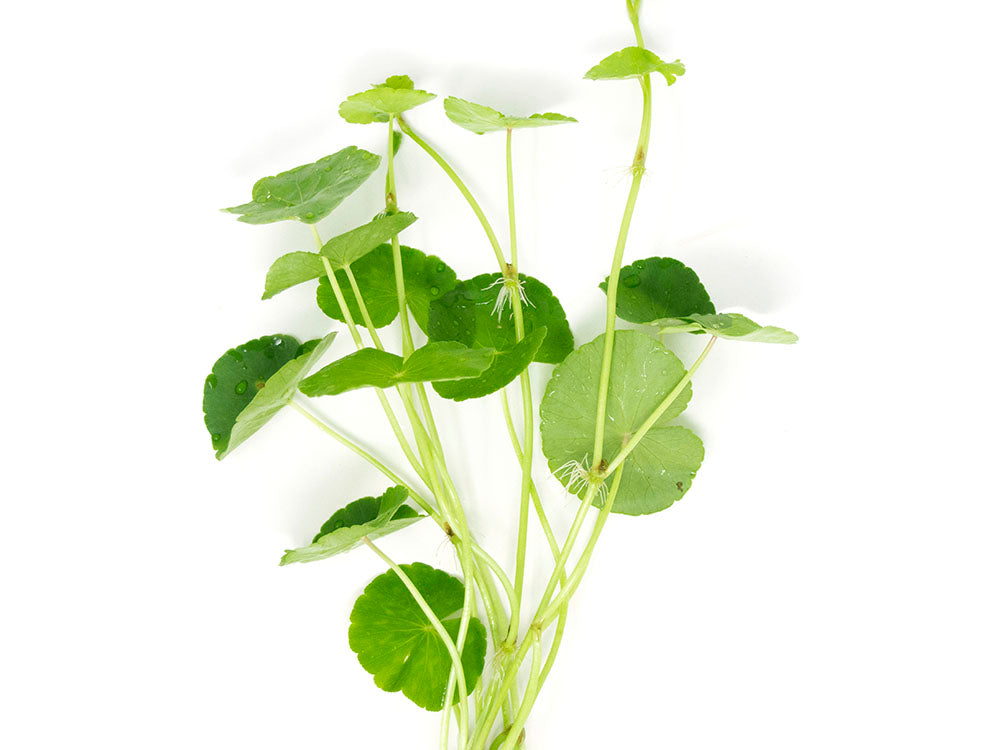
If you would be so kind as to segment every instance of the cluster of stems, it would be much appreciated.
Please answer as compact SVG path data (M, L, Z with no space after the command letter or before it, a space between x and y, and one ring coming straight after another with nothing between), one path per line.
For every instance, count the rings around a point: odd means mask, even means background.
M626 242L644 171L651 131L651 88L649 75L641 76L642 118L631 174L631 184L617 240L607 286L607 313L592 462L583 499L565 539L560 542L554 534L532 477L535 425L530 378L527 368L518 376L523 414L520 438L505 388L499 393L509 436L521 472L519 514L513 581L471 533L459 494L450 474L444 450L423 383L399 383L395 388L409 428L408 435L392 403L381 389L374 390L404 456L423 486L418 490L382 461L297 401L292 404L304 416L410 493L410 497L436 522L455 547L465 584L465 598L457 638L453 640L405 572L367 537L364 542L399 576L444 642L452 662L441 726L440 748L446 750L453 722L457 727L459 750L485 750L499 718L504 738L500 750L511 750L523 743L525 723L556 658L566 624L569 601L580 584L614 503L622 475L621 466L641 439L680 394L715 342L714 336L674 390L610 460L604 456L604 428L614 342L618 281ZM496 258L511 308L517 340L523 340L525 329L518 265L512 158L512 129L506 132L506 165L509 231L509 261L481 206L453 167L400 116L389 120L385 209L388 214L398 210L392 144L396 126L444 170L478 218ZM524 617L523 602L528 523L532 510L540 524L555 564L532 617ZM326 273L355 345L364 348L362 325L376 349L385 350L350 267L343 268L350 288L345 291L325 256ZM460 658L473 617L482 610L496 658L470 693ZM393 236L392 249L404 357L414 350L407 308L399 239ZM588 514L598 495L604 500L597 519L572 568L569 564ZM644 46L637 18L637 0L627 2L638 46ZM346 296L350 293L363 319L354 321ZM526 683L519 681L530 654ZM317 244L322 247L321 235L313 228ZM551 639L545 634L554 625Z

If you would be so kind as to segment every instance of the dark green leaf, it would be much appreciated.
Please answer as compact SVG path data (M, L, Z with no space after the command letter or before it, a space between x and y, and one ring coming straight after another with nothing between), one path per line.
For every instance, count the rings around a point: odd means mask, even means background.
M683 332L702 332L723 338L751 342L792 344L799 340L795 333L773 326L761 326L743 315L730 313L726 314L708 315L695 314L683 317L663 319L655 322L660 328L660 334Z
M212 443L220 460L263 426L276 413L290 401L302 379L328 348L336 334L332 333L306 351L294 337L283 335L268 336L248 342L227 352L215 364L205 383L203 407L206 425L212 437Z
M533 361L537 361L537 353L546 335L546 328L540 327L531 332L520 342L507 349L497 352L490 367L479 377L443 382L435 382L432 387L442 397L457 401L486 396L499 390L512 381Z
M676 77L685 74L685 67L679 60L669 63L664 61L649 50L633 46L625 48L612 54L593 67L585 74L585 78L594 80L622 79L639 77L646 74L657 72L661 73L670 86L676 81Z
M430 303L455 287L456 277L455 272L436 256L428 256L416 249L401 246L401 255L407 303L419 327L426 333ZM398 311L392 249L389 244L383 244L351 265L352 269L369 313L376 328L385 327L396 319ZM317 303L324 313L335 319L343 322L344 318L328 279L322 276L317 292ZM340 287L344 292L352 318L357 321L362 319L360 311L352 293L345 273L339 270L336 274Z
M707 292L694 271L679 261L671 258L652 257L637 261L621 269L616 304L618 317L634 323L648 323L665 318L683 317L692 314L710 314L716 312ZM599 285L607 293L608 278Z
M494 109L454 97L447 97L444 102L444 109L449 119L456 124L477 134L493 131L503 131L508 129L541 127L570 122L578 122L574 118L555 113L544 113L521 117L505 115Z
M258 180L253 187L252 202L222 210L240 215L238 220L253 224L262 224L295 218L307 224L314 224L330 214L346 197L352 193L375 171L381 160L379 156L352 146L310 164L304 165L285 172Z
M374 579L357 600L352 611L349 642L363 668L373 675L376 686L388 692L400 691L417 705L431 711L444 709L447 686L452 662L444 643L429 620L395 572L390 570ZM457 638L464 599L464 585L459 579L421 563L400 566L441 622L454 642ZM486 629L478 619L472 618L461 657L467 688L471 691L478 681L485 663Z
M394 354L370 348L361 349L328 365L300 383L302 392L311 397L337 394L363 387L389 388L401 383L451 380L478 376L488 368L493 360L494 352L490 349L471 349L457 342L431 342L415 351L406 359Z
M406 527L425 517L403 503L409 497L405 487L397 486L388 489L379 497L366 497L353 502L335 512L322 526L310 545L293 550L287 550L279 563L285 565L297 562L311 562L328 558L359 546L365 537L373 540Z
M456 285L452 290L430 305L428 335L430 339L459 341L471 347L489 347L501 352L513 348L517 341L509 297L514 291L503 283L500 273L480 275ZM543 326L547 331L547 336L534 355L534 361L553 364L560 362L573 349L573 337L562 306L546 285L532 277L520 275L526 302L522 303L525 331L526 335ZM504 294L506 298L498 305L498 296Z
M540 406L542 447L550 468L562 482L582 498L587 489L581 482L574 483L580 469L589 470L588 457L593 455L598 393L604 342L603 335L573 352L555 369ZM667 424L684 410L692 394L689 383L622 464L623 477L612 511L630 515L648 514L667 508L687 491L703 457L703 446L697 436L685 428ZM680 360L654 339L638 331L622 330L615 334L606 416L603 455L609 461L613 460L627 441L683 378L685 370Z
M434 99L436 95L422 90L414 89L412 80L407 76L390 76L385 83L348 97L340 106L339 113L348 122L362 124L377 122L388 122L390 116L394 116Z

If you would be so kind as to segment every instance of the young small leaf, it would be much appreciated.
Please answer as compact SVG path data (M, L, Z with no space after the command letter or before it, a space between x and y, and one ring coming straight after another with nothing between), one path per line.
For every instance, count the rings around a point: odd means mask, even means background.
M349 643L363 668L373 676L376 685L387 692L400 691L417 705L430 711L438 711L444 708L448 681L452 661L440 636L395 572L391 570L373 579L356 602L350 616ZM456 643L464 599L464 585L459 579L422 563L400 566L444 626L447 633ZM467 688L471 691L481 676L485 662L486 632L482 623L473 616L461 655Z
M254 224L262 224L291 219L296 219L308 224L314 224L329 215L345 198L356 190L377 168L382 159L377 155L351 146L310 164L258 180L253 187L251 202L222 210L239 215L239 221Z
M659 320L654 323L660 327L660 334L683 332L702 332L723 338L750 342L792 344L799 340L795 333L773 326L761 326L743 315L732 313L724 314L693 314L688 316Z
M434 99L437 95L421 90L414 89L412 80L407 76L390 76L383 84L374 86L367 90L350 96L339 106L339 113L348 123L367 124L375 122L388 122L390 116L395 116Z
M694 271L679 261L671 258L651 257L633 263L620 269L616 307L617 316L633 323L648 323L665 318L683 317L692 314L710 314L716 311L707 292ZM599 284L601 289L607 293L608 278Z
M505 115L494 109L478 104L454 97L447 97L444 102L444 109L449 119L456 124L477 134L493 131L502 131L515 128L530 128L547 126L570 122L577 122L574 118L555 113L534 114L527 117Z
M222 459L259 429L290 401L302 379L328 348L336 334L332 333L310 347L302 345L292 336L274 335L254 340L228 351L215 364L211 373L206 379L203 404L206 425L211 435L217 458Z
M344 357L328 365L300 383L302 392L311 397L337 394L363 387L389 388L404 382L424 382L474 378L488 369L494 358L493 349L470 349L457 342L431 342L416 350L406 359L391 353L370 348L365 348Z
M305 251L295 251L281 256L272 264L267 273L265 283L265 290L261 299L268 299L282 291L304 282L325 275L325 268L319 254Z
M486 396L499 390L512 381L534 361L538 360L538 352L546 335L546 327L539 327L530 333L521 341L502 351L497 352L490 367L478 377L444 382L436 382L431 385L440 396L457 401Z
M353 502L335 512L322 526L310 545L293 550L287 550L281 559L280 565L318 561L353 549L360 545L365 537L376 539L406 527L426 517L418 513L412 508L403 504L409 494L402 485L388 488L380 497L366 497Z
M664 61L651 51L643 48L632 46L623 49L610 55L589 70L585 75L585 79L598 80L604 80L634 78L647 74L657 72L661 73L669 86L676 82L676 77L685 74L685 67L679 60L669 63Z
M459 283L449 292L430 304L428 327L428 335L431 340L447 340L460 341L468 346L493 348L500 352L513 348L518 343L509 299L500 299L518 292L505 284L499 273L481 275ZM573 348L573 337L562 306L547 286L533 277L520 275L524 300L522 307L526 335L543 326L548 334L533 356L536 362L555 364L563 360Z
M604 342L603 335L573 352L555 369L540 406L542 448L550 468L565 486L571 486L581 499L587 489L582 483L574 483L576 466L588 470L587 457L593 454L598 393ZM691 396L689 383L620 467L623 474L613 511L630 515L648 514L665 509L685 494L703 458L703 446L697 436L685 428L667 424L684 410ZM607 460L612 460L628 440L685 375L681 361L654 339L638 331L622 330L615 335L606 417L603 453Z
M401 245L401 256L407 305L421 330L426 333L430 303L450 291L456 284L456 273L437 256L429 256L413 248ZM374 326L380 328L392 323L399 314L392 250L390 244L383 244L351 265L356 280ZM334 319L344 322L344 317L328 279L322 275L317 290L317 304L324 313ZM344 271L336 271L336 277L345 295L352 318L357 321L363 319L350 288Z

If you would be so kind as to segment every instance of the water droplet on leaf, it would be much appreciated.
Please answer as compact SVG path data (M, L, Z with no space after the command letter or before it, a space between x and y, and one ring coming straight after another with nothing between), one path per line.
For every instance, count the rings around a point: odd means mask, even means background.
M247 381L243 380L238 383L235 387L235 393L240 395L246 392L248 385Z
M634 288L638 286L641 282L639 277L637 274L626 277L622 279L622 283L625 287L630 288Z

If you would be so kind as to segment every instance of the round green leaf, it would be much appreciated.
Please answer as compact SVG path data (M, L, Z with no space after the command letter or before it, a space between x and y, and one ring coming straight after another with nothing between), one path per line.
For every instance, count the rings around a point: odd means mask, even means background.
M349 642L363 668L373 675L376 686L389 692L402 691L404 695L419 706L431 711L444 709L448 679L452 663L445 645L422 610L396 574L391 570L374 579L357 600L351 614ZM422 563L400 566L416 587L453 640L457 641L464 598L464 585L459 579ZM461 656L467 687L471 691L479 679L485 663L486 631L481 622L473 617Z
M450 291L456 284L456 273L437 256L429 256L414 248L401 246L401 255L407 304L421 330L426 333L430 303ZM380 328L392 323L398 314L394 268L391 245L383 244L351 265L355 277L375 327ZM317 290L317 304L324 313L334 319L345 322L328 278L322 277ZM345 273L338 270L336 276L347 300L350 313L355 321L361 321L362 317Z
M203 404L206 425L212 437L213 448L220 460L263 426L276 413L290 401L302 379L328 348L336 334L331 334L320 341L301 345L293 336L273 335L251 341L228 351L216 362L205 382Z
M542 448L551 470L567 487L572 483L574 466L590 469L588 458L593 455L598 393L604 342L603 335L573 352L555 369L540 406ZM648 514L667 508L687 491L703 457L703 447L699 438L686 428L667 424L683 411L692 396L689 383L621 466L623 474L613 511L630 515ZM603 456L611 462L629 439L684 376L685 370L679 359L654 339L638 331L616 331L608 393ZM582 499L586 487L577 493Z
M477 134L494 131L503 131L508 129L541 127L577 121L573 118L556 113L538 113L525 117L505 115L495 109L454 97L447 97L444 102L444 109L449 119L456 124Z
M721 338L750 342L789 344L795 343L798 339L797 335L787 330L774 326L761 326L743 315L732 313L727 314L705 315L694 314L686 317L672 318L656 321L661 334L684 332L708 333Z
M449 292L430 304L428 335L431 340L448 340L459 341L471 347L490 347L502 353L518 344L509 299L498 305L499 294L509 295L511 291L502 282L501 273L480 275L459 283ZM522 306L526 336L538 328L545 327L547 334L535 353L533 361L554 364L562 361L573 348L573 337L562 306L546 285L530 276L520 275L525 301Z
M385 83L348 97L339 107L339 114L349 123L366 124L376 122L388 122L390 116L394 116L434 99L437 95L421 90L416 90L411 79L403 74L388 77Z
M251 202L222 210L239 215L239 221L254 224L261 224L296 218L306 224L314 224L329 215L346 197L352 193L375 171L382 159L377 155L351 146L310 164L258 180L253 187Z
M284 565L299 562L311 562L328 558L355 548L361 544L364 538L376 539L406 527L425 517L404 503L408 495L406 487L396 486L388 489L379 497L368 497L357 500L338 510L324 523L310 545L285 552L279 564Z
M716 312L714 306L695 272L678 260L661 257L649 257L623 267L620 272L616 304L617 317L636 323L648 323L665 318L682 317L696 313L709 314ZM608 278L599 284L601 289L607 293Z

